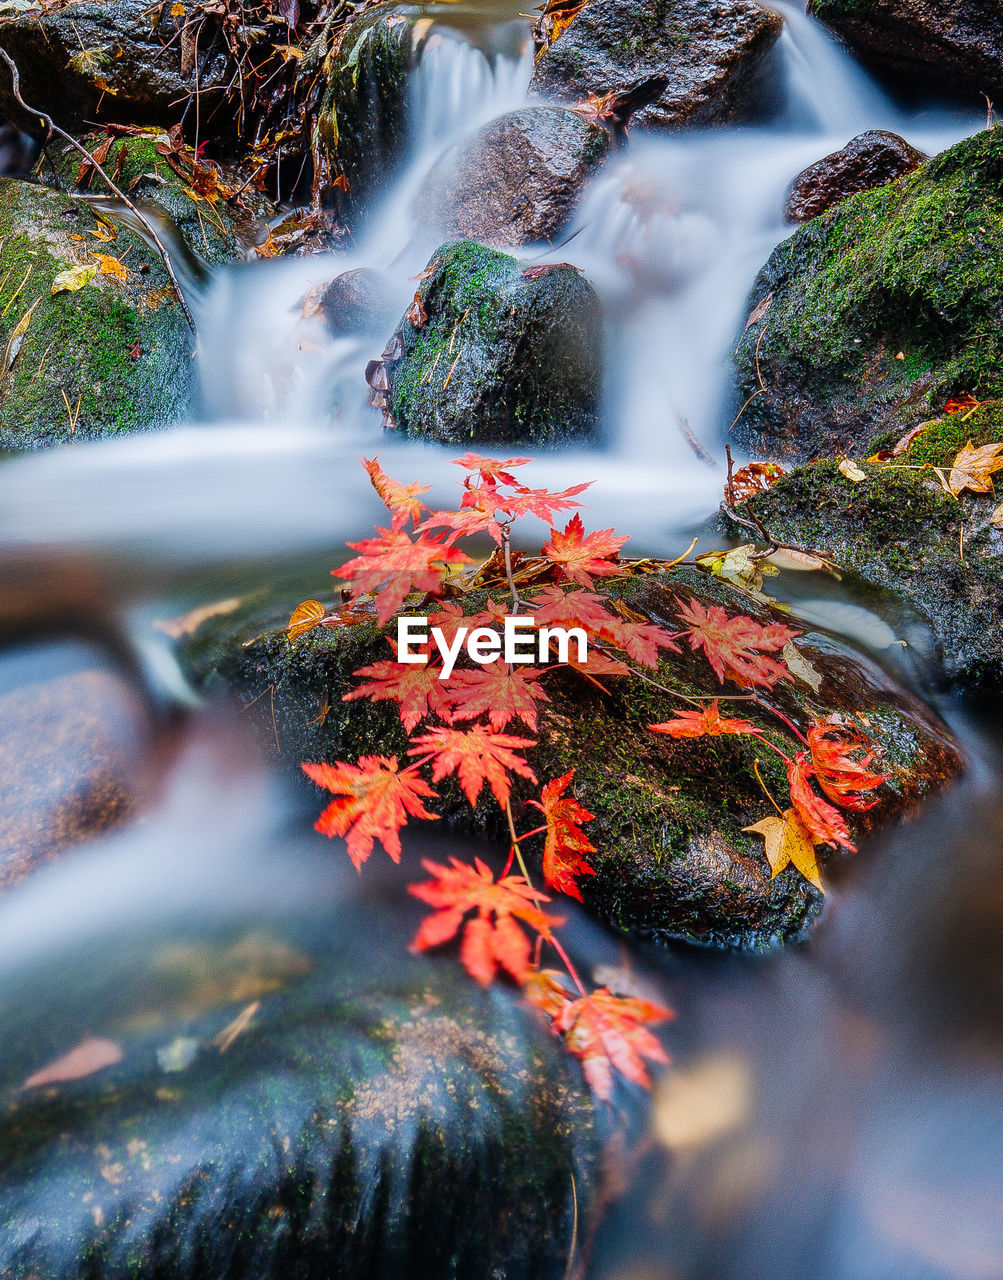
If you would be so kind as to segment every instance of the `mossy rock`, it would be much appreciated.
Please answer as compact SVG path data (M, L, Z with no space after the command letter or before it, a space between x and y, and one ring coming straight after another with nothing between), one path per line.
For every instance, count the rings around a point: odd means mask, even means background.
M934 416L952 395L966 391L986 399L1003 391L1003 130L992 128L960 143L912 173L875 190L852 197L805 225L775 250L754 286L749 310L771 298L769 307L741 338L736 355L736 407L749 400L732 434L757 453L789 459L868 452L877 435L893 427L902 431Z
M581 879L587 907L619 930L664 939L761 946L802 936L819 913L823 896L790 866L772 880L762 839L742 831L771 812L754 767L774 796L786 795L786 771L774 753L747 736L680 740L650 733L647 726L670 719L686 703L635 677L607 679L608 693L566 671L548 675L537 744L526 753L541 783L575 769L574 793L595 817L587 831L598 852L589 857L598 874ZM262 743L274 753L276 743L294 773L300 761L332 761L376 753L406 758L409 740L392 704L342 700L355 685L352 672L390 654L377 628L365 624L332 632L322 628L291 644L278 614L255 613L198 636L186 660L207 689L230 689L259 719ZM802 728L814 716L840 712L857 718L885 751L885 769L892 777L875 809L851 818L858 834L869 832L915 805L959 772L960 758L942 724L883 671L827 634L811 631L797 645L822 681L817 692L804 680L782 681L773 695L780 710ZM669 579L633 579L606 588L638 615L677 631L677 600L699 599L766 622L794 620L697 571L675 570ZM664 653L654 680L689 697L727 696L705 660L687 651ZM505 840L502 821L486 798L474 812L449 780L437 786L444 798L433 806L447 824ZM735 706L788 752L795 746L772 717L745 700ZM533 796L525 783L515 790L521 804ZM516 826L539 825L529 809Z
M192 336L157 252L149 247L114 214L97 218L89 202L18 179L0 179L0 351L7 350L7 367L0 381L0 448L23 449L171 425L188 416L195 387ZM97 253L119 261L128 272L125 280L102 270L77 291L51 293L55 278L68 269L95 264ZM32 310L23 334L15 331Z
M398 328L400 358L386 360L388 407L395 425L406 434L457 444L470 442L548 445L583 438L597 431L602 364L602 306L593 288L577 269L567 263L526 273L515 258L466 240L442 246L428 264L432 273L419 287L418 296L426 317L418 327L405 315Z
M792 472L754 502L754 511L776 538L789 543L824 548L842 566L853 571L860 583L881 594L883 612L897 615L900 627L918 617L927 625L935 643L937 663L944 682L966 689L999 691L1003 686L1003 528L990 522L1000 494L950 496L932 472L914 469L926 464L949 470L953 459L969 440L976 446L1003 442L1003 400L984 404L976 411L948 415L931 423L888 467L860 463L867 479L856 484L842 474L834 460L819 460ZM890 447L898 433L893 432L875 443Z
M315 921L278 927L261 923L128 937L91 949L72 977L26 993L23 974L5 993L4 1113L0 1126L0 1272L11 1280L133 1280L140 1275L172 1280L274 1280L421 1275L432 1280L479 1280L494 1273L531 1280L562 1276L573 1231L574 1196L587 1208L596 1171L599 1121L576 1063L514 991L482 991L454 965L407 955L395 910L364 903L324 910L321 893ZM21 1088L31 1075L89 1036L121 1047L122 1060L79 1080ZM89 997L69 1009L59 988L67 983Z

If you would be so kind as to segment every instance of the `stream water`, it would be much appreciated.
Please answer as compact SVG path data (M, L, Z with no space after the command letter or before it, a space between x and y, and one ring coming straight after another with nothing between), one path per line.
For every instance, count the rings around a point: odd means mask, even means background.
M837 875L821 927L804 947L760 957L628 948L581 920L574 943L585 964L632 964L679 1016L664 1038L677 1064L653 1096L634 1103L647 1138L621 1155L619 1193L587 1234L587 1275L612 1279L761 1280L996 1280L1003 1275L1003 1016L998 949L1003 910L1002 738L993 711L939 700L970 758L966 778L908 826L868 843ZM379 415L366 405L363 369L382 343L360 335L331 340L298 305L307 289L357 265L385 270L403 308L437 241L409 214L414 193L433 158L479 123L525 103L531 67L527 22L510 9L443 6L412 83L413 150L399 183L343 254L221 270L198 297L203 420L164 434L69 447L0 464L0 635L17 631L11 612L30 596L37 635L74 637L74 592L89 592L94 615L124 629L158 710L193 700L153 619L249 589L297 599L322 592L347 540L365 534L382 511L355 459L378 450L390 474L432 482L445 503L456 472L441 449L380 436ZM899 107L794 4L776 3L787 23L773 66L776 87L769 116L749 126L633 140L586 192L570 239L526 259L575 262L597 286L608 316L602 443L535 459L534 481L559 487L589 479L588 523L631 533L628 554L677 554L718 503L724 470L696 456L682 426L719 460L727 422L726 362L756 271L789 229L782 221L783 194L795 173L866 128L890 128L931 155L981 126L981 119L942 107ZM341 873L339 848L309 834L309 817L248 745L240 720L210 729L198 717L150 754L156 794L139 825L108 841L86 864L69 858L0 902L0 1007L11 1046L40 1037L56 1051L105 1019L125 1018L147 998L149 947L177 930L225 933L233 920L314 920L318 891L344 904L358 889ZM882 646L882 620L843 607L860 603L847 588L807 586L788 582L787 594L866 645ZM10 678L25 684L52 674L52 648L20 650ZM899 677L930 684L919 634Z

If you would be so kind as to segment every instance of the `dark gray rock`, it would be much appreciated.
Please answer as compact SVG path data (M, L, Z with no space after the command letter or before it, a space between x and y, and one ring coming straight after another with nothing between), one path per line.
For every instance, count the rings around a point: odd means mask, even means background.
M725 122L746 115L758 95L757 74L783 28L781 17L747 0L590 0L570 25L538 58L531 92L574 103L594 94L626 91L638 81L654 76L664 76L667 82L662 94L634 116L635 125L669 129Z
M384 273L370 268L359 268L342 273L318 293L317 300L329 331L336 336L357 333L384 333L393 320L397 305L393 294L392 283Z
M888 131L874 130L857 136L841 149L828 155L803 171L794 181L788 194L784 212L787 221L799 223L807 221L856 193L870 190L911 172L929 158L899 136Z
M596 172L610 149L610 139L605 130L564 109L539 107L522 110L499 117L447 153L428 174L415 203L415 215L442 234L480 240L499 245L514 246L552 239L567 225L589 176Z

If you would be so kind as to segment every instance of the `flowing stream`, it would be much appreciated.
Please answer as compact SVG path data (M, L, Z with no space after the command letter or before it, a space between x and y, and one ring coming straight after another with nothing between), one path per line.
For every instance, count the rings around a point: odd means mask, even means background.
M574 943L587 964L634 964L679 1017L665 1037L677 1065L651 1103L652 1138L623 1157L621 1193L588 1244L588 1275L622 1280L677 1276L692 1280L994 1280L1002 1274L1003 1027L997 952L1003 885L999 861L1003 738L991 714L940 701L971 761L965 779L909 826L870 843L837 876L822 926L808 945L766 958L630 949L580 920ZM322 592L347 540L364 535L382 511L355 459L377 451L390 474L431 483L445 505L456 473L442 449L380 435L379 414L366 405L363 371L382 343L362 335L332 339L302 313L303 294L342 271L366 265L386 272L402 313L437 240L410 213L413 196L435 156L480 123L526 103L532 61L527 22L514 13L437 7L437 28L411 81L412 152L398 183L344 254L223 269L198 296L203 420L169 433L69 447L0 464L0 631L13 633L12 602L31 592L40 636L74 636L74 590L89 591L96 614L123 626L158 708L193 702L154 619L252 588L296 600ZM941 107L907 111L897 105L793 3L776 3L787 23L774 60L775 101L767 119L743 127L636 138L592 184L564 243L524 252L527 262L574 261L596 285L608 315L602 443L536 458L533 482L559 487L589 479L587 522L631 534L627 554L678 554L720 501L728 358L756 272L788 230L781 217L786 187L800 170L866 128L890 128L931 155L981 126L982 120ZM13 1043L30 1039L44 1022L55 1045L81 1032L80 1008L125 1010L140 1000L142 953L177 923L225 931L232 919L309 916L318 891L351 900L340 849L309 835L309 817L247 745L240 721L212 729L200 726L151 752L154 797L141 823L108 840L87 864L69 858L0 902L0 1005ZM859 604L848 591L792 586L788 594L880 649L882 620L830 604ZM52 673L50 649L0 659L24 684ZM116 950L114 989L96 986L87 958ZM898 674L928 684L920 635Z

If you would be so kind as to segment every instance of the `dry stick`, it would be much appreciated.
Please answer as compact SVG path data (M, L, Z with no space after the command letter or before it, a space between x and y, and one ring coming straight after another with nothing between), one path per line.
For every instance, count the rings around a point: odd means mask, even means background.
M27 104L21 96L20 87L20 74L16 64L5 50L0 47L0 57L11 72L14 99L30 115L34 116L50 131L48 136L54 133L66 141L94 167L109 189L134 215L148 235L159 253L186 320L193 333L197 332L194 318L185 298L173 266L170 254L153 224L124 192L113 181L101 164L97 162L84 146L61 128L45 113Z

